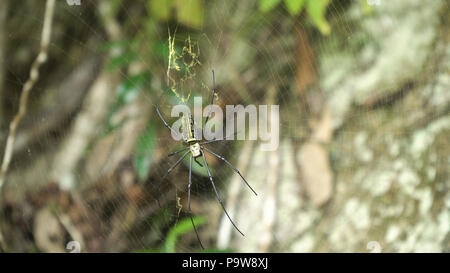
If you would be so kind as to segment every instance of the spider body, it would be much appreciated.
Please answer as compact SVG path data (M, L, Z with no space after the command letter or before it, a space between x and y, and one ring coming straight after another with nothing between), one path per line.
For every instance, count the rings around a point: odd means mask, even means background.
M229 215L217 190L207 161L204 153L207 152L213 156L221 160L231 167L243 180L248 187L252 190L255 195L258 195L248 183L236 167L233 166L230 162L220 155L217 154L203 145L211 144L220 141L228 140L228 137L201 142L195 135L195 126L193 116L189 113L183 113L183 131L182 140L187 147L185 148L170 154L167 156L172 156L184 152L183 154L172 167L170 167L166 174L163 176L159 185L161 185L164 180L171 171L177 167L188 154L190 154L188 189L188 212L198 240L202 249L203 247L192 217L190 203L190 199L192 171L192 164L193 160L202 167L204 166L197 161L198 157L202 157L204 163L212 186L218 201L227 217L236 230L242 235L245 236L237 227ZM158 115L168 129L174 133L179 135L179 133L169 126L161 114L157 105L156 110ZM215 90L214 69L213 72L213 84L211 100L211 104L213 104ZM210 117L210 113L209 112L204 123L206 123Z
M195 127L193 118L191 114L189 113L184 113L183 116L184 131L184 135L186 136L184 139L189 148L191 155L194 159L195 162L201 166L203 166L197 160L197 158L202 156L201 147L199 143L200 140L195 137Z
M195 144L190 144L189 147L191 154L194 158L197 158L201 156L202 155L201 150L200 144L198 143L193 143Z

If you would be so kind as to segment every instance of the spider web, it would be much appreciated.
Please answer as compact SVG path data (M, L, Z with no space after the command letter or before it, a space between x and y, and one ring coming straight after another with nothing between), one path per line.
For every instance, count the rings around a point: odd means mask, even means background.
M40 106L55 100L56 95L48 90L80 65L85 58L103 56L106 64L102 67L120 76L116 90L110 90L111 102L101 129L92 136L74 171L74 198L58 190L60 198L68 198L71 205L55 213L65 232L64 243L75 240L70 227L83 234L82 251L165 251L169 249L184 252L200 251L200 247L187 214L188 155L158 188L159 181L182 154L169 158L165 155L184 147L173 140L154 110L154 105L159 104L163 116L171 125L170 111L173 106L182 103L192 108L194 96L202 96L204 106L209 104L212 85L211 69L215 71L217 93L213 102L219 105L280 104L280 138L300 142L310 137L310 114L314 109L304 110L303 96L298 90L298 83L311 80L297 74L298 52L299 28L308 32L311 47L321 58L306 59L305 69L321 79L312 90L319 89L333 113L333 129L337 137L331 144L331 157L338 167L345 163L344 155L357 153L361 156L374 157L354 147L344 148L345 137L359 135L359 125L369 123L376 127L383 119L372 112L374 108L396 98L396 93L385 95L382 90L400 90L399 81L406 87L419 68L389 75L389 61L395 54L383 54L391 44L382 40L381 36L390 34L393 19L383 19L383 14L392 4L382 0L369 2L334 1L328 6L326 17L331 27L330 36L322 35L304 12L300 17L291 17L282 4L265 14L258 11L258 1L202 1L204 8L204 21L199 29L188 27L174 20L150 21L146 2L113 1L109 4L83 0L79 6L60 1L56 4L53 40L49 49L50 58L42 72L43 77L32 92L32 105L24 129L39 121ZM28 198L39 192L49 192L50 174L55 158L52 154L57 153L83 107L77 106L57 127L15 153L6 193L20 211L31 204L58 204L62 202L42 196L43 201ZM122 141L109 137L126 124L127 120L115 124L114 118L132 105L139 105L139 99L148 111L137 114L150 116L143 126L154 141L143 146L151 150L149 167L144 179L139 178L134 152L109 172L89 174L88 163L96 159L92 155L99 142ZM210 251L216 250L217 233L223 213L204 169L193 163L191 205L203 244ZM27 54L34 53L39 41L43 10L32 10L26 5L11 4L15 11L9 13L8 34L18 38L25 60L30 59ZM7 71L4 85L13 91L6 93L15 99L26 77L27 62L20 62L20 58L3 62ZM208 156L208 161L217 187L227 207L227 186L234 172L218 159ZM119 40L112 43L103 29L100 10L106 6L116 11L115 19L124 32ZM236 165L244 141L228 141L207 146ZM423 65L429 76L447 69L433 58L423 55L414 57L419 64L406 63L411 66ZM421 37L412 47L425 47L427 42L441 46L434 33ZM243 173L249 183L264 196L266 186ZM392 115L408 116L418 108L392 109ZM33 218L27 218L24 230L33 233L36 228ZM432 87L437 84L425 76L414 83ZM392 137L408 133L409 128L387 130ZM250 238L241 237L234 229L232 237L251 241L252 229L243 229ZM120 88L129 83L131 91L121 97ZM21 177L19 169L32 169L29 176ZM71 223L66 226L60 215L68 215ZM28 243L18 251L28 251L34 243ZM110 57L113 51L121 51L121 58ZM376 139L362 137L371 145L377 143ZM440 109L430 115L441 116ZM339 37L348 37L346 45ZM256 198L248 194L249 203ZM22 27L11 31L11 25ZM350 174L352 170L345 170L343 176ZM444 6L439 0L434 7ZM369 95L375 90L380 90L379 94ZM352 111L354 102L359 111ZM282 244L276 237L273 244ZM112 152L119 146L111 145ZM242 182L242 191L248 190ZM236 216L235 221L239 228L240 223ZM392 36L400 42L402 37ZM392 50L402 50L400 45ZM249 206L248 214L254 213Z

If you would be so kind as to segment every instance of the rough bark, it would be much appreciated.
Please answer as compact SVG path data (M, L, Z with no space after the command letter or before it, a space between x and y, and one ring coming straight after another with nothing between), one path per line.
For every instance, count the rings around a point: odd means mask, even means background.
M450 239L449 145L450 121L448 114L450 107L450 55L448 22L449 6L445 1L390 1L374 7L372 15L365 15L356 3L332 23L335 27L331 36L323 39L318 54L320 75L319 82L331 111L335 133L328 147L328 155L331 160L335 186L330 201L320 208L301 194L305 190L297 171L298 158L302 157L303 150L296 149L296 143L287 137L282 140L278 153L280 158L279 184L277 197L276 226L270 251L317 252L368 252L372 251L395 252L440 252L449 250ZM262 217L267 213L264 209L265 196L269 194L265 179L271 170L269 162L273 155L263 152L256 148L246 176L260 194L259 199L242 190L235 218L236 222L247 235L245 239L235 234L229 246L240 251L258 251L260 238L264 233L261 222Z

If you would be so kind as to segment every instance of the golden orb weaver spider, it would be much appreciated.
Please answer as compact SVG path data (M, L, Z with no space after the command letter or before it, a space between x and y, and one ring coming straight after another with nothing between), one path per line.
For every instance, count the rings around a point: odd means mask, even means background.
M205 151L226 163L232 170L238 174L253 193L257 195L253 188L249 184L237 168L222 156L203 146L228 139L228 137L201 142L195 137L194 128L195 128L194 121L191 114L183 114L184 129L187 134L187 137L183 136L182 141L187 147L168 155L168 157L184 152L185 152L168 170L166 174L162 178L158 187L160 186L165 179L182 161L189 153L190 155L188 187L188 213L199 243L202 249L204 248L193 220L190 204L191 183L192 177L192 164L193 160L202 167L204 166L197 161L198 157L202 157L204 163L208 174L208 176L218 201L227 217L236 230L243 236L245 236L235 224L229 215L225 207L221 197L216 187L208 164L205 155ZM170 126L166 121L159 110L159 106L157 104L156 109L158 115L164 124L168 129L176 134L180 134ZM211 106L213 103L216 90L215 87L215 81L214 70L212 70L213 81L213 85L211 99ZM205 125L212 114L210 110L205 120Z

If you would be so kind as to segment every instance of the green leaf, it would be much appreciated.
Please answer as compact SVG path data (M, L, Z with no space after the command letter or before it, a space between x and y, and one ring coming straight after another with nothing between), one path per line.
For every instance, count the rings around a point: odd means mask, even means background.
M167 60L169 56L169 49L168 42L164 42L156 41L158 42L154 42L152 48L154 53L165 60Z
M203 26L204 18L204 6L202 0L177 0L176 4L177 8L177 17L179 22L185 25L190 27L199 29Z
M190 218L185 218L178 222L175 226L170 229L165 240L163 250L164 248L164 252L171 253L175 252L175 248L177 240L180 236L189 232L193 231L193 227ZM205 218L201 217L193 216L193 220L196 227L198 227L202 225L206 222Z
M369 5L367 0L360 0L361 4L362 4L362 8L365 15L368 15L372 13L372 7Z
M146 130L140 137L137 142L136 149L134 156L134 161L135 167L137 171L139 179L142 181L146 179L149 173L150 167L152 163L152 156L154 149L156 141L156 129L153 123L150 123Z
M125 81L120 84L118 88L118 101L121 103L129 103L133 101L137 96L142 86L148 81L150 77L149 73L145 72L128 77Z
M130 76L117 87L117 97L114 103L110 109L107 116L107 123L105 127L105 134L108 134L123 124L123 121L117 124L113 124L112 118L123 106L132 102L137 98L142 88L145 84L149 85L151 78L149 72L145 72Z
M306 0L284 0L285 5L287 9L292 16L298 15L301 11L304 5L305 1Z
M170 11L173 6L173 0L149 0L148 3L149 12L151 16L158 20L168 20L170 15Z
M134 253L158 253L162 252L158 249L144 249L140 250L134 251Z
M260 11L265 12L267 12L271 10L276 7L276 5L282 0L259 0L259 7Z
M109 41L104 43L100 45L97 49L100 52L104 52L108 51L112 49L118 48L122 49L127 47L127 46L131 44L131 41L126 39L122 39L124 40L116 41Z
M325 18L326 9L330 2L330 0L307 0L306 7L308 14L312 21L315 26L319 29L322 34L327 35L331 32L331 28Z
M113 70L127 65L131 63L137 59L138 57L138 55L136 53L132 52L126 52L118 56L111 58L108 63L106 67L107 70Z
M203 253L233 253L236 252L231 249L206 249L201 252Z

